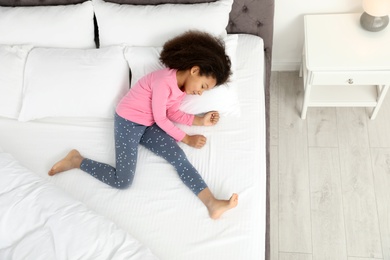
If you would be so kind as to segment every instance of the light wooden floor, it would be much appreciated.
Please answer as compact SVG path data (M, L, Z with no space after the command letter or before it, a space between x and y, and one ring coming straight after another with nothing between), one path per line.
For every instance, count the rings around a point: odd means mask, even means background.
M297 72L273 72L271 81L271 260L317 260L321 259L342 260L361 260L390 259L390 94L386 99L375 120L368 119L371 109L361 108L308 108L307 120L300 120L300 114L303 96L303 83Z

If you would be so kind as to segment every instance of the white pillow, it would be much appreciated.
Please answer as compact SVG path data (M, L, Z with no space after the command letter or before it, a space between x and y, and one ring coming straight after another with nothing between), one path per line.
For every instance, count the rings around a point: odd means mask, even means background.
M46 47L81 48L95 48L94 35L94 24L93 19L94 15L93 8L91 1L87 1L83 3L72 5L21 7L0 7L0 36L0 44L6 44L10 45L17 44L29 44L37 46Z
M165 66L161 63L159 59L161 51L162 51L162 47L136 47L126 46L124 50L124 54L130 68L131 72L131 88L136 83L143 77L151 72L165 68Z
M150 5L123 5L105 2L101 0L93 0L94 9L99 29L100 46L106 46L120 44L125 44L131 46L162 46L168 40L182 33L191 29L205 31L216 36L226 36L226 29L228 22L233 0L219 0L215 2L195 4L172 4Z
M194 95L188 95L184 98L180 107L180 110L189 114L202 114L211 111L217 111L223 116L228 116L239 117L241 114L240 106L237 95L232 83L228 83L223 85L216 87L212 90L206 91L200 96Z
M21 105L23 84L23 78L25 65L28 53L32 47L30 46L14 46L0 45L0 116L17 119L18 118Z
M234 85L234 75L236 59L236 51L238 39L238 35L229 35L224 39L227 56L228 54L232 63L232 70L233 74L229 83L219 86L211 90L203 92L202 96L188 95L184 98L180 108L181 111L191 114L201 114L209 111L216 110L222 115L227 116L241 116L240 107L236 91ZM153 71L164 68L164 65L159 61L159 57L162 47L135 47L127 46L125 49L125 55L132 73L131 87L142 77Z
M115 46L105 48L84 50L78 49L64 49L36 48L31 51L27 60L25 69L24 92L22 108L19 117L19 121L26 121L48 117L85 117L112 118L115 112L115 108L121 97L123 97L128 90L129 86L129 69L123 54L123 47Z

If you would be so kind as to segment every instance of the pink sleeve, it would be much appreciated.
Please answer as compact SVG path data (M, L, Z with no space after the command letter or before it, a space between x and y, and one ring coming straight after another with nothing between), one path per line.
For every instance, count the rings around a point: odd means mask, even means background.
M188 114L179 110L179 108L180 104L178 102L177 106L171 107L167 112L167 117L174 122L176 122L182 124L191 126L193 122L194 118L194 115Z
M152 81L152 109L154 120L158 126L168 134L174 138L175 140L180 141L185 137L186 133L178 128L168 119L167 114L167 104L168 98L170 94L170 90L168 86L161 82L157 83Z

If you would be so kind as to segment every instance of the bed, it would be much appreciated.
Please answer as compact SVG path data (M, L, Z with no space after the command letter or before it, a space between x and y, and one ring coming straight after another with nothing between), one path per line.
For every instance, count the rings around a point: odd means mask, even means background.
M197 259L269 259L269 98L274 2L270 0L249 1L237 0L233 2L228 20L221 22L227 11L220 14L213 11L214 5L227 4L228 0L206 3L202 1L172 1L170 6L166 1L119 0L107 2L97 0L93 2L54 0L41 1L29 0L16 1L0 0L0 56L11 60L0 69L21 68L22 73L5 76L0 74L0 80L9 84L16 82L23 88L0 89L0 126L0 259L150 259L186 260ZM80 150L85 156L113 164L114 160L113 123L113 105L139 77L161 65L156 61L164 35L154 38L162 29L156 29L160 19L177 7L183 8L178 11L192 23L188 10L195 16L201 11L203 21L197 23L207 31L227 24L227 34L223 36L234 67L233 79L229 85L218 87L218 94L211 92L201 100L189 99L182 103L182 109L195 114L205 109L222 111L220 122L214 127L192 127L177 125L189 134L203 133L208 139L206 146L199 150L180 144L190 160L199 171L216 197L224 198L235 192L239 194L239 205L216 220L210 219L204 206L181 182L173 168L144 148L140 146L136 175L131 188L123 190L113 189L76 169L51 177L46 174L51 166L73 148ZM18 29L10 30L9 24L16 22L29 24L22 38ZM57 21L50 25L61 28L62 32L35 30L49 21ZM138 19L143 19L146 13L153 16L145 25L149 34L139 30ZM76 10L61 9L51 13L45 23L46 7L76 8ZM164 17L165 28L175 28L176 19L171 26ZM97 94L88 102L84 102L94 90ZM131 35L141 35L135 43ZM78 84L72 84L71 78L78 78ZM64 29L74 36L64 35ZM118 86L107 90L107 85ZM62 14L67 22L61 23ZM85 66L86 60L94 65ZM10 19L17 14L17 20ZM33 19L40 16L39 22Z

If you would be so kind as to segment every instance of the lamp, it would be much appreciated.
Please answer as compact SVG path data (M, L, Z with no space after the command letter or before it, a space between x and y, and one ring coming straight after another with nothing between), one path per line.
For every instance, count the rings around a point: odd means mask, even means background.
M381 31L387 26L389 22L389 18L388 14L390 13L390 0L363 0L363 7L364 11L360 18L360 23L362 27L366 30L373 32Z

